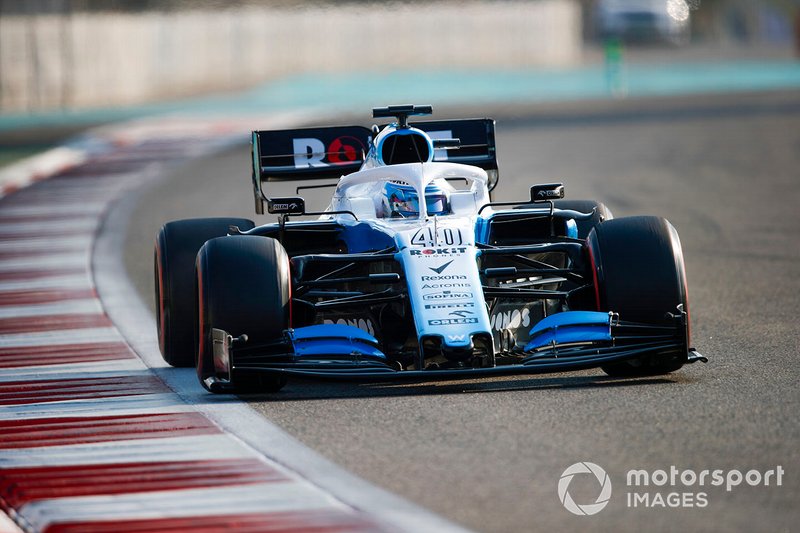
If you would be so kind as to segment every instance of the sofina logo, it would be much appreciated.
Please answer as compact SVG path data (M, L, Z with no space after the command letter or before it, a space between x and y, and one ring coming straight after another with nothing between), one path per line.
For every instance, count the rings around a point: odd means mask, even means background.
M594 463L588 462L579 462L568 467L562 474L558 483L558 495L561 502L567 510L576 515L580 515L585 516L597 514L607 505L610 499L612 491L611 481L604 469ZM580 474L593 474L600 486L600 492L594 503L588 504L577 504L572 498L568 490L574 476Z

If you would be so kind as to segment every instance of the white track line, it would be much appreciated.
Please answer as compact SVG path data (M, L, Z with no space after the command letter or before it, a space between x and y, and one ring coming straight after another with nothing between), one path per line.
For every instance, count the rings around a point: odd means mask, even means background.
M35 219L55 217L72 216L80 217L89 216L97 216L103 213L108 203L104 201L94 201L92 202L84 202L74 205L65 204L56 202L51 204L15 205L3 206L0 221L6 218L28 217Z
M103 314L103 310L98 300L94 299L76 299L53 303L15 306L4 306L0 305L0 319L7 318L32 317L75 314ZM0 303L2 303L2 293L0 293Z
M71 344L86 344L106 342L118 342L123 340L117 330L113 327L100 327L98 328L88 328L54 331L5 334L0 335L0 347L16 347L45 346Z
M88 362L32 366L22 366L10 368L0 368L0 383L5 383L17 381L29 381L63 379L83 379L104 378L122 376L131 376L143 373L147 375L152 375L146 371L147 367L137 358L126 358ZM0 410L0 417L2 417L2 410Z
M5 236L19 236L26 235L30 236L45 235L53 231L89 234L93 233L98 223L95 217L76 217L76 218L65 220L60 220L56 222L50 221L14 222L3 222L0 218L0 237Z
M0 252L30 252L62 250L67 250L86 251L90 249L93 241L92 235L87 234L82 236L41 237L16 240L9 240L0 242Z
M291 481L212 488L190 489L115 495L112 501L109 497L99 496L63 498L30 502L20 509L29 524L40 530L51 524L61 522L87 522L113 519L114 520L208 516L260 513L281 513L346 508L338 502L319 490L310 490L305 484Z
M89 289L93 288L93 283L89 275L85 273L80 274L48 276L29 280L24 280L6 281L0 282L0 305L4 304L2 292L21 291L38 291L52 289L54 290L59 289L66 291L80 289Z
M155 414L196 411L182 401L175 393L162 393L160 394L146 394L135 396L108 397L97 400L76 400L5 406L0 411L0 420L22 420L71 417L86 417L104 415L120 416L124 415ZM8 460L12 451L4 450L0 454L0 468L9 467L3 462ZM46 461L47 453L43 453L39 460ZM56 462L46 464L56 464L60 459L52 458ZM42 450L50 449L53 447L46 447ZM220 454L225 450L218 450ZM182 439L187 437L177 437Z
M118 440L85 444L49 446L11 449L4 450L0 456L0 468L17 468L41 466L101 465L105 464L126 463L182 461L196 461L220 459L237 459L255 457L252 451L226 434L189 436L143 439Z

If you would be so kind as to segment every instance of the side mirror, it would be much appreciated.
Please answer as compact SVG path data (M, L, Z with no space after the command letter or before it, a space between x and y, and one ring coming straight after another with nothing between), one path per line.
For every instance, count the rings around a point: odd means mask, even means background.
M270 214L282 214L301 215L305 213L305 200L301 197L285 197L281 198L267 198L267 209Z
M530 203L536 203L550 201L564 198L565 194L564 185L560 183L553 183L551 184L543 184L533 185L530 189Z

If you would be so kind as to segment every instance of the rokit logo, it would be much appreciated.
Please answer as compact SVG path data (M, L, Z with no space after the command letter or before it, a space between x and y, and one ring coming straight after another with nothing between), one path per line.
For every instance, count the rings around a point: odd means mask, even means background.
M434 257L458 255L462 254L466 252L466 247L454 247L452 248L428 248L420 250L410 250L410 255L420 257Z
M446 318L442 319L436 319L428 320L428 325L438 326L451 325L470 324L474 324L478 322L478 318Z
M362 160L366 149L361 140L352 136L340 136L332 141L327 148L322 140L314 138L296 138L292 140L293 145L294 161L295 168L322 167L351 164Z
M471 299L473 298L473 294L470 292L458 291L442 291L438 292L424 295L422 299L430 301L434 300L448 300Z

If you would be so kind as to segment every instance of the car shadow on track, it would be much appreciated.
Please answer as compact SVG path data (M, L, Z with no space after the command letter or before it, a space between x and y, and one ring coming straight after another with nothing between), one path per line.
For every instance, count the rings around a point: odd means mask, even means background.
M462 381L366 383L340 382L324 382L299 379L291 380L283 390L277 393L240 395L241 399L250 402L277 401L291 401L377 397L440 395L478 393L494 393L545 390L562 390L588 388L627 387L687 382L688 376L676 375L641 378L621 378L597 375L538 377L526 377L514 376L481 380Z

